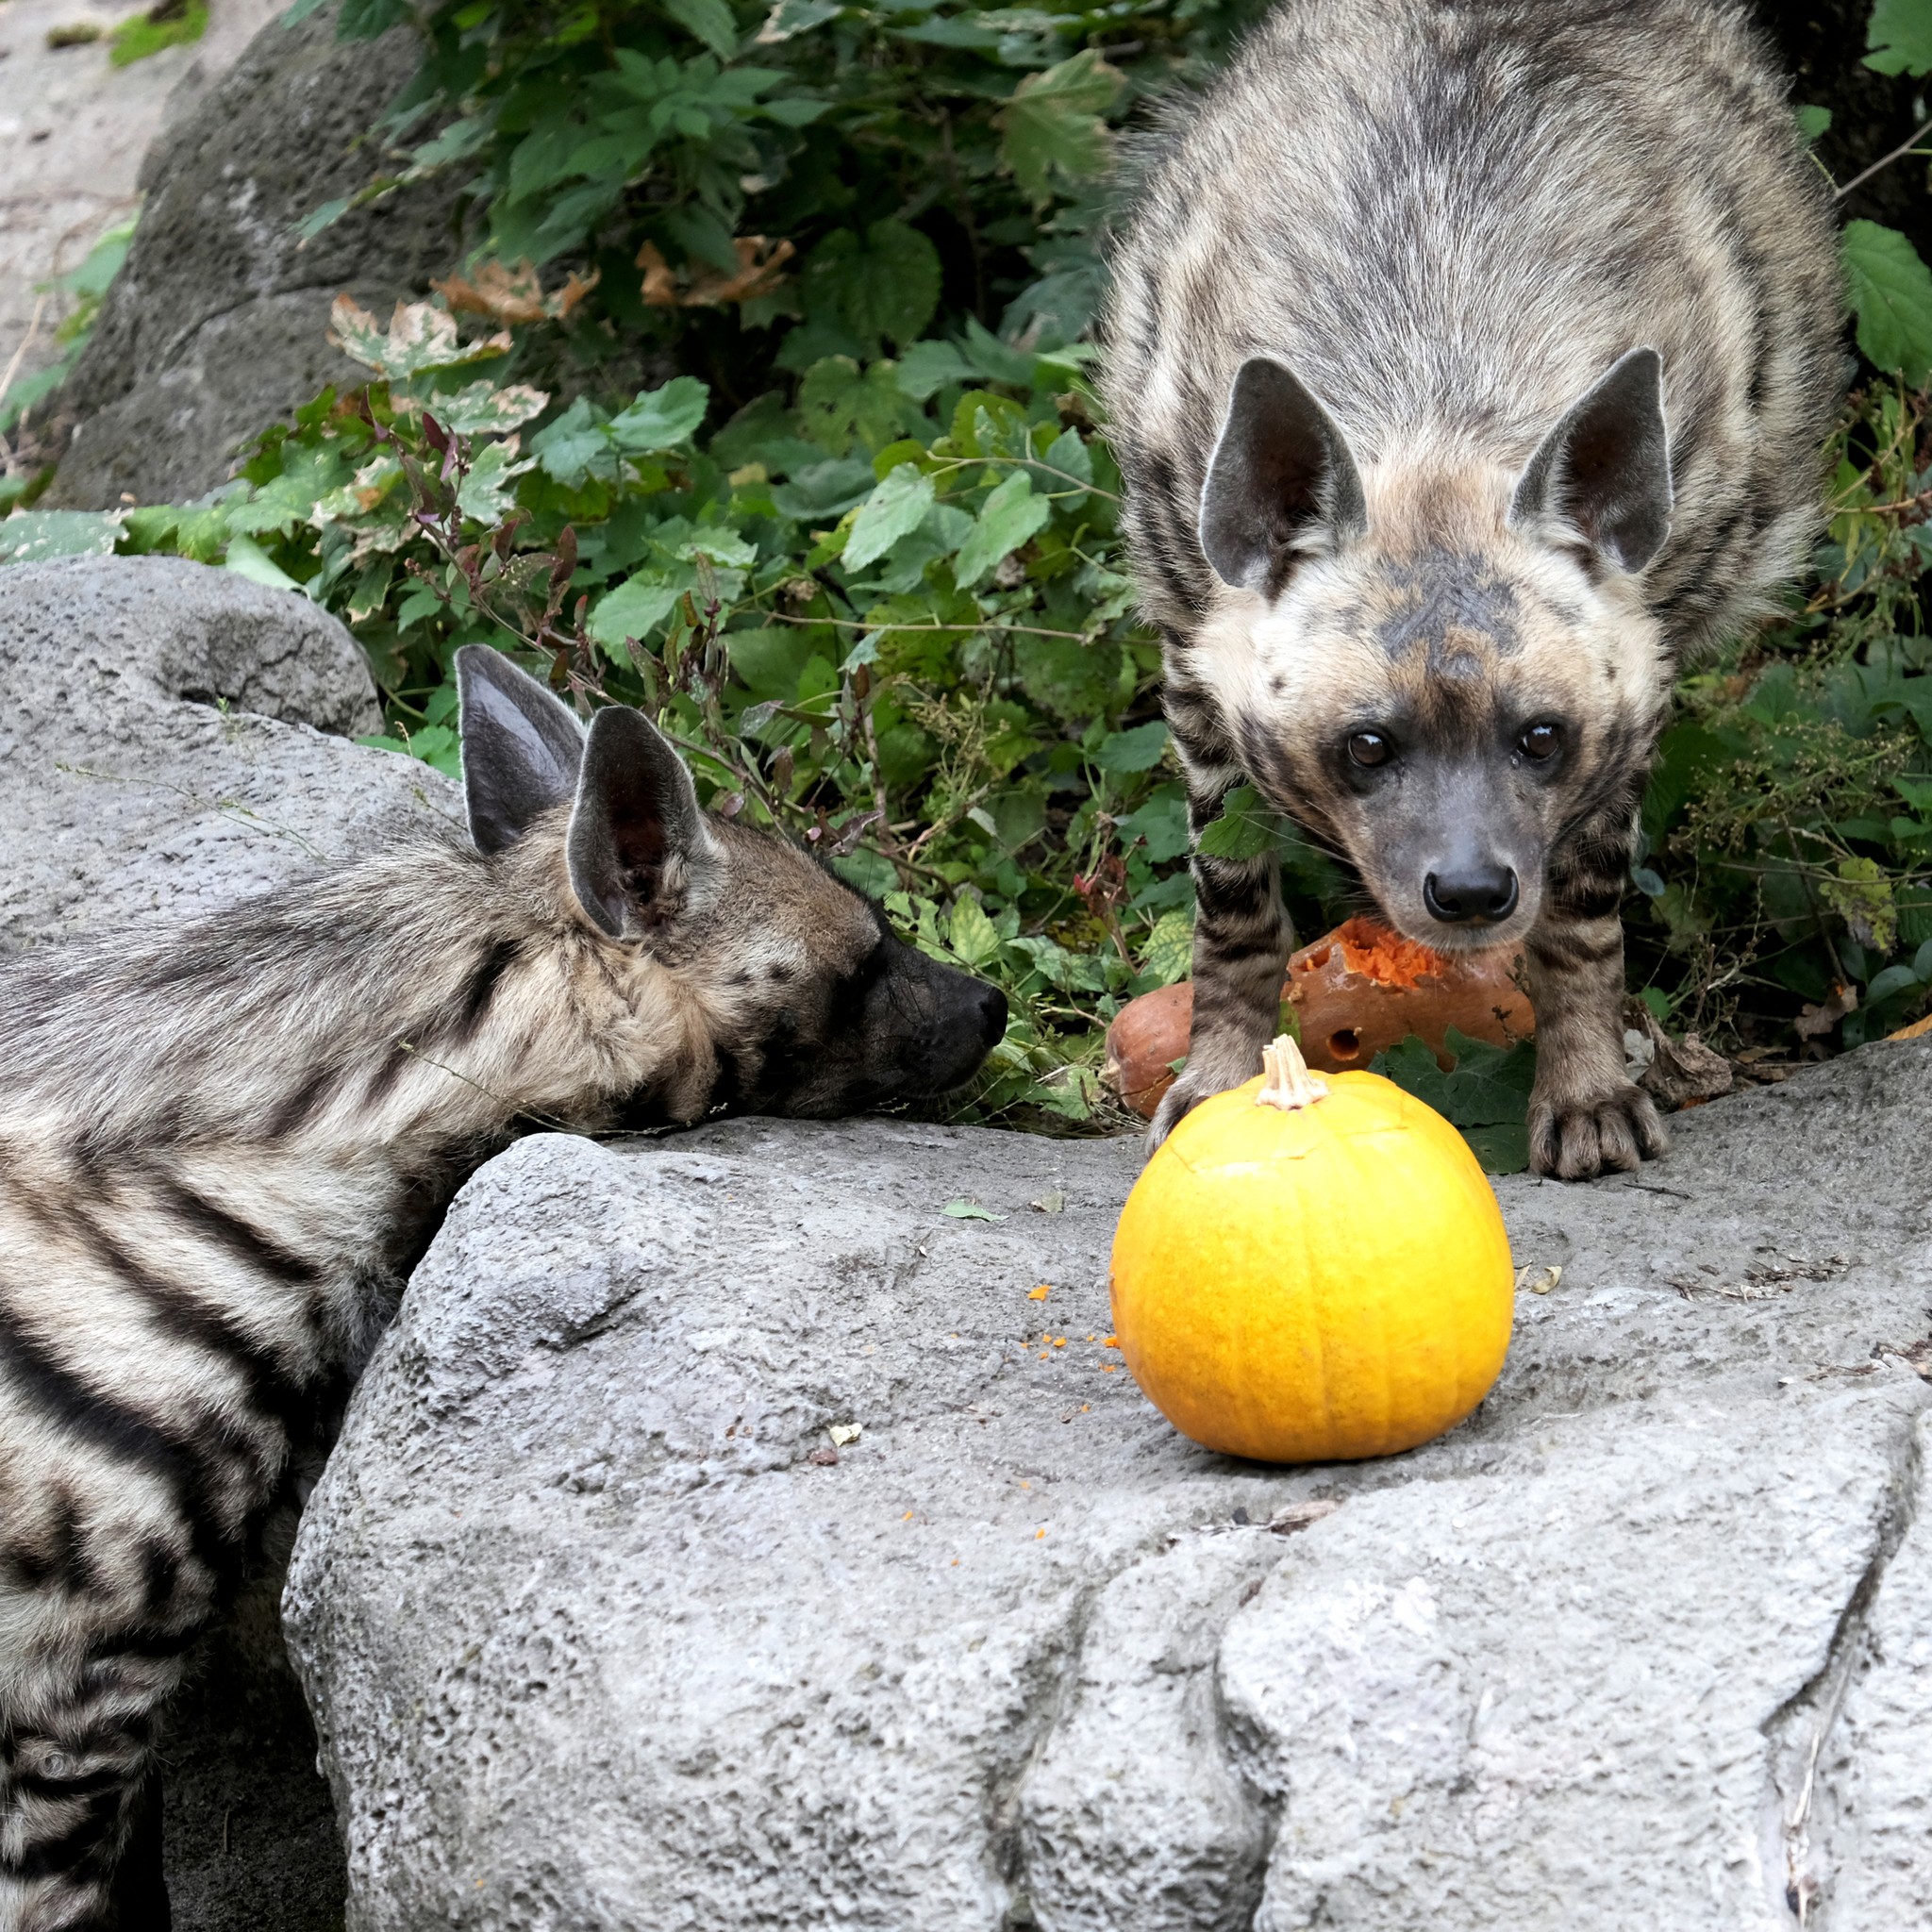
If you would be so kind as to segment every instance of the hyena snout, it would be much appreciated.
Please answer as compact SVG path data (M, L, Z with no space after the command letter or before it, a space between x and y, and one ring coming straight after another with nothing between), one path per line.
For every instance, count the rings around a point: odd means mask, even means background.
M1001 990L951 969L893 940L891 967L868 993L865 1031L875 1078L892 1091L911 1096L939 1095L967 1083L1006 1031L1008 1002Z

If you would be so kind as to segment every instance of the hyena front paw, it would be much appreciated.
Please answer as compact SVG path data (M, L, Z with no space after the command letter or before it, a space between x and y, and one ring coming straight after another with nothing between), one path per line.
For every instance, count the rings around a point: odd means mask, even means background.
M1146 1153L1150 1158L1187 1113L1203 1101L1252 1079L1262 1071L1259 1046L1251 1049L1237 1047L1220 1051L1196 1049L1163 1097L1154 1116L1146 1139Z
M1590 1179L1607 1172L1637 1170L1642 1159L1656 1158L1668 1150L1669 1136L1650 1097L1625 1079L1605 1092L1561 1097L1532 1096L1528 1118L1531 1166L1535 1172L1571 1181Z

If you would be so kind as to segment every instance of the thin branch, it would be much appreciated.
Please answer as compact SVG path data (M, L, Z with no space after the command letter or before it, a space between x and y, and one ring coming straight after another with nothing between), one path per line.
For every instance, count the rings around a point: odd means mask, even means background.
M991 622L912 624L798 616L773 611L766 614L779 622L807 626L823 625L885 634L896 633L956 632L967 635L976 631L1012 633L1091 643L1099 633L1076 632Z
M1928 118L1918 126L1905 142L1834 191L1834 199L1841 199L1894 161L1911 153L1918 141L1932 128L1932 118Z

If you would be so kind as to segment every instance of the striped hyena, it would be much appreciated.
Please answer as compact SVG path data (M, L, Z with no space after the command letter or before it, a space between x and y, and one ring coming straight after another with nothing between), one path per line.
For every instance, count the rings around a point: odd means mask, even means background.
M1666 1144L1655 1109L1624 1074L1621 899L1646 770L1680 655L1748 622L1798 563L1821 515L1821 449L1843 384L1835 241L1822 173L1803 155L1784 89L1737 0L1289 0L1155 149L1117 254L1104 374L1144 605L1164 634L1167 702L1197 833L1243 781L1345 859L1398 930L1444 950L1522 944L1539 1021L1530 1141L1537 1169L1573 1178L1631 1166ZM1257 1072L1291 941L1272 858L1239 863L1197 856L1194 1033L1190 1062L1155 1120L1156 1142L1190 1107Z
M291 887L170 935L137 935L7 965L0 980L0 1932L147 1927L166 1921L149 1813L157 1716L296 1453L319 1441L455 1188L520 1127L693 1121L719 1108L824 1116L962 1083L1004 1031L1003 995L897 942L874 907L785 841L706 817L677 754L637 711L610 708L584 729L563 705L495 652L472 646L458 658L469 841L425 843Z

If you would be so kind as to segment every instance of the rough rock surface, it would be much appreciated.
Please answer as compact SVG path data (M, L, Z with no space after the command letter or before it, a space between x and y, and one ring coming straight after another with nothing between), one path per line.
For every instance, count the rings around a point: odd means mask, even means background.
M80 558L0 568L0 950L18 949L149 913L192 914L278 882L307 865L365 850L431 814L460 817L453 788L425 766L330 736L381 728L375 692L361 651L341 625L297 594L258 585L234 574L175 559Z
M1923 1495L1932 1262L1932 1042L1882 1046L1682 1117L1669 1159L1585 1190L1516 1177L1499 1187L1520 1264L1564 1270L1553 1292L1524 1294L1505 1377L1471 1423L1422 1452L1374 1464L1274 1471L1212 1457L1173 1435L1107 1350L1106 1252L1139 1149L894 1124L724 1124L657 1144L533 1137L475 1176L414 1278L302 1524L285 1609L347 1835L353 1928L811 1928L1454 1932L1908 1926L1932 1890L1932 1553ZM1003 1220L947 1217L963 1194Z
M226 480L236 446L334 381L357 379L357 369L325 342L329 304L343 290L380 312L453 267L462 249L452 183L423 183L354 210L303 247L295 230L323 203L358 189L381 170L369 132L414 66L413 40L404 27L375 42L338 43L333 6L291 28L272 21L189 117L152 151L142 174L147 198L128 260L109 291L87 351L58 402L81 420L45 504L106 509L128 494L144 503L189 500Z
M137 180L145 153L159 129L188 113L208 85L229 66L275 9L272 0L213 0L203 38L118 67L111 63L111 30L147 9L142 0L8 0L0 10L0 375L18 359L16 376L24 378L58 360L62 351L55 331L66 309L42 285L76 267L104 231L138 207ZM89 44L49 47L49 31L92 26L104 37Z
M375 691L358 646L340 625L295 594L266 589L227 572L168 559L92 558L0 568L0 952L157 914L188 915L279 881L324 858L346 857L460 808L451 787L428 768L329 735L375 725ZM314 1736L282 1646L276 1616L280 1574L272 1561L198 1659L196 1679L164 1737L164 1835L176 1932L332 1932L341 1924L342 1853L326 1788L316 1773Z

